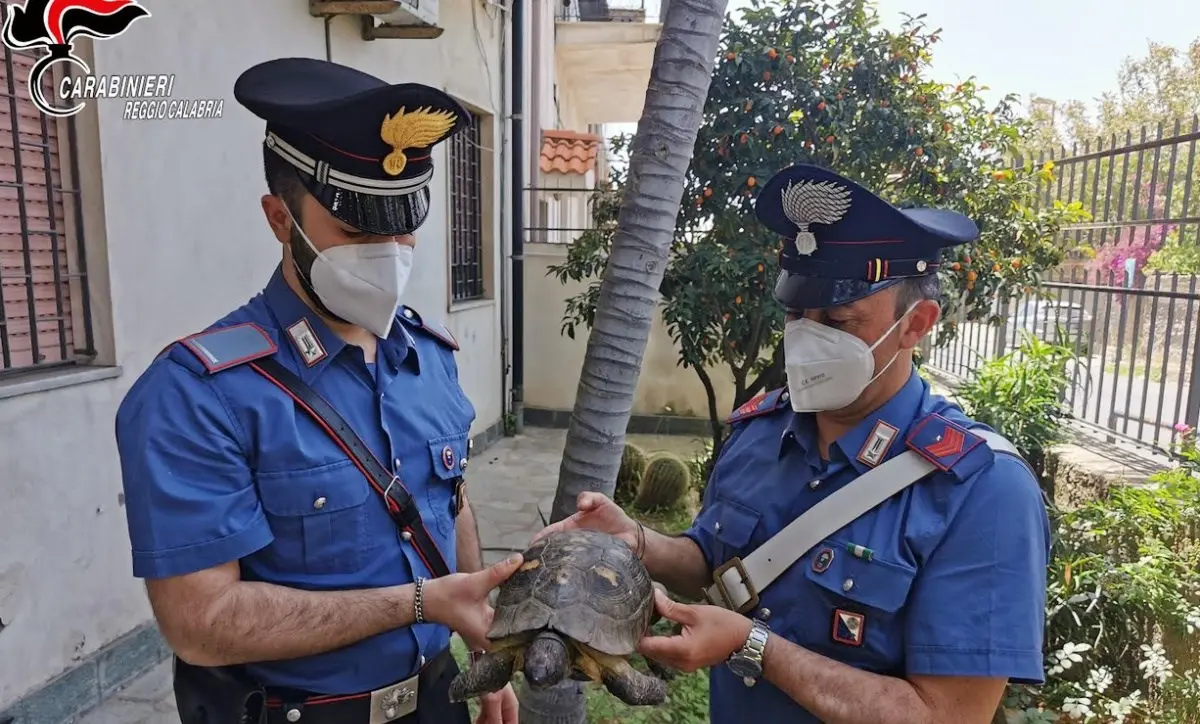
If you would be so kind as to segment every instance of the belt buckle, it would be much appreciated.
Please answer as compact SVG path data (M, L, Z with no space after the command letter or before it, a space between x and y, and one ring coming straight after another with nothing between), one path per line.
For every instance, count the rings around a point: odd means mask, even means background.
M386 724L413 713L417 709L419 676L415 675L410 678L393 685L376 690L371 693L371 704L369 724Z
M716 569L713 574L715 587L722 600L719 604L724 607L745 614L757 606L760 600L758 591L754 586L740 558L734 557ZM740 607L735 607L723 579L723 574L731 569L735 569L749 595L749 600Z

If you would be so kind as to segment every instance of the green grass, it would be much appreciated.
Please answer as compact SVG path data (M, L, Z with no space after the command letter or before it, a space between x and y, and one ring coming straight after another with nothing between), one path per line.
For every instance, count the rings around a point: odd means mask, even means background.
M709 721L708 714L709 691L707 670L703 670L689 674L677 674L669 683L668 699L659 706L630 707L609 694L602 685L591 683L585 685L587 720L590 724L702 724ZM627 510L646 525L667 534L676 534L689 527L693 518L696 503L694 494L678 509L646 512ZM459 637L453 636L451 645L452 651L460 667L465 669L467 665L467 654L465 646ZM640 655L635 654L630 659L632 665L642 671L647 671L646 663ZM668 633L671 622L659 621L654 627L655 633ZM478 702L472 699L469 703L472 722L478 714ZM521 675L514 677L514 688L522 686Z

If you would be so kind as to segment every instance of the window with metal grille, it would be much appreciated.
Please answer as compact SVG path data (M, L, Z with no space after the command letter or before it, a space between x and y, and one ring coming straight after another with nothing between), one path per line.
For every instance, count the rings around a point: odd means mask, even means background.
M30 70L43 51L14 51L4 45L0 74L0 205L0 377L33 369L73 364L91 351L92 343L82 247L82 219L77 190L65 188L67 179L78 179L78 168L73 153L75 131L72 118L56 119L42 114L30 100L27 84ZM43 77L43 95L55 98L51 72Z
M450 203L451 285L452 300L457 302L481 298L485 296L483 248L483 184L480 118L474 114L465 130L450 139L449 160L451 179Z

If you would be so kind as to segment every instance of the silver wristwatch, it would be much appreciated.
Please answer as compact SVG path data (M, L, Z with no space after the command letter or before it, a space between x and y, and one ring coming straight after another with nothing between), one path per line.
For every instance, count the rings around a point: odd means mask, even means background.
M763 670L763 655L770 631L768 625L755 618L749 634L742 648L730 656L726 664L734 674L741 677L746 686L753 686L762 674Z

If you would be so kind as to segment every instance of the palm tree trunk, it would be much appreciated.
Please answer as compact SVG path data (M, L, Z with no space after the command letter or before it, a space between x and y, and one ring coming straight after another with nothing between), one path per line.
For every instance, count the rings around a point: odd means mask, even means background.
M551 519L555 522L574 513L577 494L588 489L613 495L643 357L675 228L685 183L712 76L727 0L672 0L667 7L653 61L643 112L631 150L629 175L608 262L602 278L600 293L568 432ZM577 682L568 682L541 693L520 686L522 724L572 724L585 721L583 689Z

